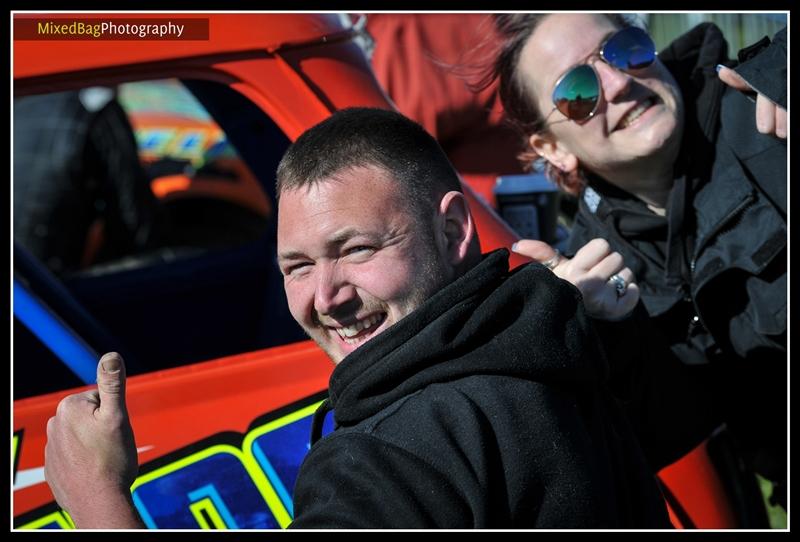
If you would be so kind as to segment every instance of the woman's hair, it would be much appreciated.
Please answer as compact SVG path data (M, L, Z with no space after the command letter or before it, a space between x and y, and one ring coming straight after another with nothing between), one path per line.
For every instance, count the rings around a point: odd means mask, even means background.
M545 160L530 146L529 137L534 134L545 131L544 116L537 106L530 85L526 85L518 69L522 50L534 31L550 13L517 14L498 14L493 16L500 40L493 62L486 70L482 78L473 87L477 89L484 89L498 81L498 92L508 120L522 134L524 150L517 156L527 170L537 166L543 168L548 178L563 190L576 195L586 183L581 167L572 172L561 171ZM633 25L622 14L603 14L620 29Z

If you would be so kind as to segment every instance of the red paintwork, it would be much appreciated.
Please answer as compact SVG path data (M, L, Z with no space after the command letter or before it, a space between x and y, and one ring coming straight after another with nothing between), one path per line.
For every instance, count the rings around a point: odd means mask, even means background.
M203 78L230 85L267 112L292 141L306 129L327 117L332 110L357 105L391 108L359 47L352 40L341 41L349 33L342 19L336 15L252 14L243 15L217 14L207 16L193 15L210 18L210 38L206 41L181 41L165 43L157 41L18 41L14 42L13 61L16 94L51 92L56 84L60 89L85 87L88 81L111 84L134 80L191 77ZM94 14L85 17L105 18L120 17ZM152 19L168 19L170 14L160 14ZM318 55L320 50L337 52L324 56ZM324 36L330 36L326 43L318 44ZM17 14L15 18L38 16Z
M128 378L127 399L138 447L153 447L138 456L141 464L221 431L246 432L250 423L259 416L285 405L326 389L333 366L328 357L310 341L298 343ZM20 470L44 466L45 427L48 419L54 415L57 404L64 397L86 387L16 401L14 405L14 429L25 428L19 465ZM14 497L14 516L18 515L53 499L45 483L16 491Z
M129 17L159 20L180 19L209 19L209 39L171 42L138 40L124 41L16 41L15 46L14 78L17 79L99 68L115 67L174 60L182 61L190 57L205 55L220 57L248 51L264 53L271 52L296 44L308 42L346 30L342 18L336 14L323 14L311 16L292 14L178 14L162 13L150 15L138 13ZM15 14L14 19L95 19L99 20L124 19L126 14L47 14ZM58 54L53 54L55 44Z
M338 40L346 31L342 18L333 15L265 14L181 14L180 18L203 17L210 18L210 40L181 42L135 41L92 42L88 41L16 41L13 45L14 93L20 95L84 87L89 82L104 84L175 77L204 78L230 85L267 113L292 140L337 109L352 106L392 107L373 76L368 63L353 40ZM127 394L138 446L154 446L140 455L142 463L221 431L246 432L248 425L258 416L326 388L332 364L315 345L304 342L130 378ZM700 451L684 462L661 473L675 494L686 502L697 525L705 527L733 527L718 482L708 468L708 458ZM57 393L14 402L14 430L25 429L20 451L19 470L42 467L46 422L54 413L59 399L77 390L67 390ZM472 188L464 185L484 251L511 244L518 238L485 203L477 199ZM14 516L52 501L50 491L44 483L14 492ZM526 259L513 255L512 266L522 264ZM323 45L319 41L326 34L334 37ZM80 18L105 17L97 14L80 14ZM161 13L152 17L161 20L170 16ZM14 19L40 16L16 14Z
M496 197L494 193L494 189L497 177L496 175L474 174L464 174L463 176L465 180L472 188L491 208L496 209L497 205Z
M677 462L661 470L658 477L667 485L697 526L708 529L726 529L738 527L736 516L729 507L718 505L727 501L726 494L723 484L713 467L708 452L706 443L704 442ZM676 516L670 511L671 519L676 526L684 527Z

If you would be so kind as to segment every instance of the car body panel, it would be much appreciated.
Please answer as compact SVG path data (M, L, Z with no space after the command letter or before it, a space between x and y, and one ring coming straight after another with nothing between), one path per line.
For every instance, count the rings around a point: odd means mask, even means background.
M133 377L128 380L127 389L128 407L140 453L139 460L142 465L159 458L173 456L181 449L221 433L247 433L251 424L261 417L325 390L333 366L328 358L311 341L293 344ZM43 468L45 436L41 429L54 414L56 405L63 397L87 387L17 401L14 406L15 432L22 431L22 436L17 446L18 458L16 473ZM45 484L40 483L15 490L14 517L27 513L39 503L53 499ZM265 382L270 384L265 394Z
M129 377L127 389L128 404L139 450L140 474L133 488L134 501L149 527L221 528L284 527L290 520L293 477L307 446L307 427L315 405L322 399L333 365L313 343L305 341ZM175 18L207 18L210 22L210 39L201 41L172 42L169 48L159 41L114 42L60 41L55 55L52 41L14 41L13 56L15 96L120 82L169 78L204 79L221 83L239 92L273 120L291 141L337 109L352 106L392 107L373 75L346 17L330 14L250 14L174 14ZM71 520L59 510L43 478L45 427L62 397L86 388L76 388L14 401L14 525L18 528L71 528ZM733 526L719 481L708 466L701 446L684 468L670 467L661 474L678 499L691 502L689 513L696 526ZM510 246L518 237L466 183L465 189L484 251ZM73 17L96 19L113 17L99 14L81 14ZM167 19L169 14L135 15L139 18ZM15 14L14 20L35 18L41 15ZM527 260L512 254L512 267ZM68 19L72 16L61 14L52 17Z

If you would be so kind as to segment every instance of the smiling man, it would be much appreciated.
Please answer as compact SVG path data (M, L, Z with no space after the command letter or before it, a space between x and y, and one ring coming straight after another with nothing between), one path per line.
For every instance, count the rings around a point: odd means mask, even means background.
M330 379L329 400L315 415L315 428L332 407L336 429L314 443L301 468L294 491L295 528L669 528L667 511L654 479L620 410L605 388L606 361L597 346L577 290L541 265L531 264L510 272L505 249L482 255L471 216L457 176L437 142L418 125L395 112L374 109L350 109L336 113L301 136L286 153L278 169L278 258L292 315L337 365ZM100 370L100 395L84 401L67 398L48 429L47 478L60 504L69 511L79 527L136 526L127 488L135 471L135 455L124 405L124 370L110 375ZM93 408L103 413L98 422L85 423ZM108 395L108 379L117 384L114 395ZM112 518L127 518L126 523L110 525Z
M346 167L332 174L322 173L325 181L294 187L287 182L281 189L278 237L279 263L285 278L285 287L291 312L313 340L337 363L367 341L406 316L452 278L454 272L439 262L440 256L430 242L419 242L430 238L430 219L411 213L406 199L397 197L397 187L386 170L376 165ZM448 211L462 221L467 214L464 201L454 195L444 204L454 206ZM454 258L465 259L469 246L453 246ZM453 233L464 236L467 232L456 229L460 224L453 221ZM473 245L472 261L479 259L477 247ZM293 155L289 155L280 172L285 172ZM326 162L323 167L334 169ZM471 229L471 222L463 221Z
M612 400L604 393L605 362L595 343L576 290L535 264L510 274L505 250L481 256L475 228L456 173L435 140L418 125L396 113L371 109L342 110L301 136L285 155L278 169L279 216L278 256L292 315L337 364L330 381L330 402L338 429L314 444L302 467L295 490L295 528L351 527L440 528L588 527L669 527L663 504L634 439ZM318 411L316 425L328 409Z
M380 126L385 146L380 148L370 136L356 142L353 134L362 132L364 119L373 119L382 113L372 112L339 117L338 123L323 126L303 136L285 156L278 170L280 206L278 233L278 257L285 279L286 293L293 316L336 363L372 337L398 322L444 285L480 260L478 241L458 179L449 163L434 155L436 149L421 149L412 138L397 139L391 124ZM433 226L443 227L444 234L437 239ZM383 118L400 124L398 116Z

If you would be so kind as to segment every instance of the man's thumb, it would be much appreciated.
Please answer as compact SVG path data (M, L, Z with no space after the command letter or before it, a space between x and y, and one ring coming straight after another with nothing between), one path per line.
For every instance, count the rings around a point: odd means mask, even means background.
M544 242L536 240L530 240L524 239L516 242L512 247L512 251L530 258L540 263L549 262L555 258L557 254L556 250L548 244Z
M112 408L125 407L125 386L126 374L124 362L121 356L118 353L112 352L104 355L100 360L97 367L97 379L98 391L100 399L101 409L108 408Z

